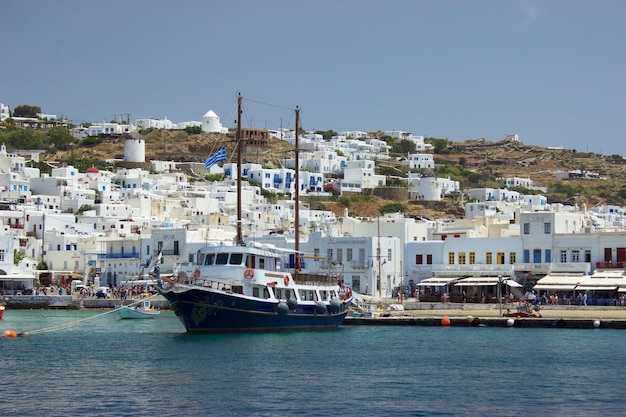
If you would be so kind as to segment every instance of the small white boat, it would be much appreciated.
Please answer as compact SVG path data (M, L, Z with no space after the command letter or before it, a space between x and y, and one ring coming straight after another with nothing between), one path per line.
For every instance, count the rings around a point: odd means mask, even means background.
M122 305L116 308L118 312L121 319L152 319L159 315L161 311L152 308L151 304L149 300L144 300L139 303L127 306Z

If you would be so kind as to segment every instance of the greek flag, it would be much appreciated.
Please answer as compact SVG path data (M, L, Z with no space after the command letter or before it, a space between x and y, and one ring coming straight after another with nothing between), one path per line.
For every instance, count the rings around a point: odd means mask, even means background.
M225 147L222 147L216 152L207 158L204 163L207 170L212 166L218 162L221 161L225 161L226 159L226 151Z

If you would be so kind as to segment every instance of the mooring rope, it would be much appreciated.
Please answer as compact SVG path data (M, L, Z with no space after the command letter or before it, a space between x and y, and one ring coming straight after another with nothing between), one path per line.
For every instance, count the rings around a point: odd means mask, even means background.
M72 327L77 324L86 321L94 319L99 318L106 315L117 312L117 308L92 316L72 321L72 322L57 325L46 328L23 332L19 333L21 335L25 335L38 334L66 329ZM130 304L127 306L130 306L142 303L144 300L148 300L156 296L157 294L141 299Z

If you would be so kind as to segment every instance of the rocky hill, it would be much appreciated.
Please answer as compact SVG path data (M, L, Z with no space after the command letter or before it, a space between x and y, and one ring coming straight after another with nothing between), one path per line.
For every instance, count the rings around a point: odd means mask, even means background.
M434 154L437 166L435 174L461 181L463 189L482 186L499 187L496 178L517 176L532 179L537 186L548 187L547 199L568 204L586 204L588 208L598 204L612 204L623 205L626 197L626 160L617 154L609 156L578 152L574 150L545 148L507 140L495 142L479 139L463 142L449 142L446 152ZM235 155L234 134L196 134L190 135L183 131L154 131L144 136L146 143L146 160L156 159L183 162L201 162L221 146L226 146L229 160ZM331 210L341 216L346 206L352 214L363 216L377 216L379 207L392 203L400 203L405 206L407 214L412 216L463 218L461 196L446 198L445 202L425 202L389 201L372 195L341 199L334 201L311 199L310 203L317 207ZM77 147L70 151L45 155L45 160L58 162L69 159L70 153L74 158L123 159L124 147L122 140L109 140L92 147ZM294 158L294 147L281 140L271 139L270 149L249 153L244 158L244 162L252 162L277 168L285 158ZM555 172L574 170L597 173L600 179L580 179L560 180L555 178ZM388 161L379 165L400 168L401 164L397 161ZM455 167L456 171L450 174L450 167Z

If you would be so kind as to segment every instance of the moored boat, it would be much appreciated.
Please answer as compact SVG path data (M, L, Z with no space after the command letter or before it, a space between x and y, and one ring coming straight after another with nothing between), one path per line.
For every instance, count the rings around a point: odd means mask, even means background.
M152 319L159 315L160 311L156 309L152 308L150 300L143 300L139 303L132 304L127 306L123 305L116 307L116 309L121 319Z
M340 276L332 273L322 275L302 273L299 269L300 262L298 226L295 227L295 249L290 251L272 246L243 241L241 227L241 96L239 96L237 128L238 157L237 170L237 237L232 245L224 244L204 247L197 252L192 263L174 265L174 275L160 279L158 264L155 268L159 291L166 299L189 333L210 333L260 331L276 331L333 328L339 326L346 317L352 298L351 290L344 286ZM295 258L295 268L292 273L285 268L290 254ZM295 201L298 208L298 172L296 168L296 186ZM296 109L296 132L298 132L298 110ZM297 208L295 214L295 225L299 224ZM296 138L296 161L298 145Z

